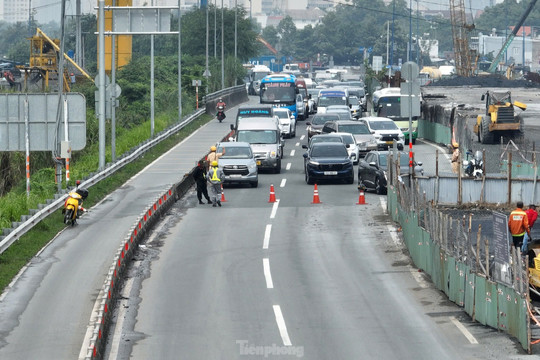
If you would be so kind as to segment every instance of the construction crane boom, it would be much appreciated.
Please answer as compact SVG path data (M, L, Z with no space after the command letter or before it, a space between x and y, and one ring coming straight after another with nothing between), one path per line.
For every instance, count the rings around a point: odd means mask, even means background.
M520 19L506 40L501 49L489 67L488 72L493 73L498 65L501 59L503 54L505 53L515 37L517 33L532 10L538 0L532 0L525 12Z
M260 36L257 36L257 40L263 44L275 55L279 54L278 53L278 51L274 48L264 39Z
M56 43L51 39L39 28L37 28L36 34L37 36L41 36L54 48L56 52L60 53L60 49ZM64 52L64 58L68 61L76 68L85 76L91 81L94 82L94 81L91 76L87 73L75 62L66 54Z

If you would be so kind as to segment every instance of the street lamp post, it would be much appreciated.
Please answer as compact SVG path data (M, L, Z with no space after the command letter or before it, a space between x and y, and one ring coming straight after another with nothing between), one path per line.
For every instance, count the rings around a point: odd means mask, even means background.
M222 89L226 88L225 87L224 63L224 13L223 0L221 0L221 62L221 75Z

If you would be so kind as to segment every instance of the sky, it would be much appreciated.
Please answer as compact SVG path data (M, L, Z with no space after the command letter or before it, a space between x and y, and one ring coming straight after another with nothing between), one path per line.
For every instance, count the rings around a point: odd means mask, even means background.
M36 9L36 20L40 23L47 23L51 21L60 22L61 0L32 0L32 7ZM418 0L419 4L433 10L448 10L449 6L449 0ZM492 0L465 0L464 2L467 13L471 10L474 14L478 10L482 9L490 4ZM98 0L81 0L82 13L94 12L94 7L97 7ZM76 0L66 0L66 15L74 15L75 13ZM417 0L412 0L413 9L415 9ZM158 4L162 0L156 0L155 3ZM146 0L149 4L151 0Z
M60 23L61 11L61 0L32 0L32 8L35 8L36 12L35 19L40 23L46 23L53 21ZM93 8L97 5L97 0L81 0L81 4L82 12L85 13L94 12ZM76 0L66 0L66 15L75 15Z

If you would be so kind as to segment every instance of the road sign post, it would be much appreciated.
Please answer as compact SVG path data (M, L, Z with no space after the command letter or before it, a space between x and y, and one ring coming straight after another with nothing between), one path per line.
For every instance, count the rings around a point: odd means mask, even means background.
M202 85L202 81L200 80L192 80L192 86L195 86L196 88L196 107L197 111L199 107L198 94L198 87Z
M401 68L402 72L402 76L408 82L401 85L401 93L403 96L404 90L408 98L408 105L409 127L409 167L410 185L412 188L412 182L414 166L413 161L412 140L412 128L413 104L412 99L414 95L419 95L419 85L418 88L418 93L414 94L412 90L416 90L415 84L419 75L419 68L417 64L411 61L407 61L409 62L404 63ZM403 115L403 110L407 108L407 107L403 105L404 101L401 101L401 110Z

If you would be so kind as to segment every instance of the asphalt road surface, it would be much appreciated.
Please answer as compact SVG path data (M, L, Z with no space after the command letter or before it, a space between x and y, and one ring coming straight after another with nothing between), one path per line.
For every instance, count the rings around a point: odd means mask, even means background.
M312 204L315 187L305 184L301 144L305 143L305 127L300 121L297 138L286 140L282 174L260 174L259 188L239 187L225 188L226 201L220 209L198 204L194 191L177 203L142 246L127 276L108 343L107 359L234 359L285 358L328 359L515 359L525 356L519 345L502 333L473 323L468 316L431 285L428 278L412 266L395 225L387 214L385 197L366 193L366 205L356 205L359 195L355 185L332 183L318 185L320 204ZM419 143L416 150L428 161L434 159L435 147ZM274 185L278 203L269 203L270 185Z

